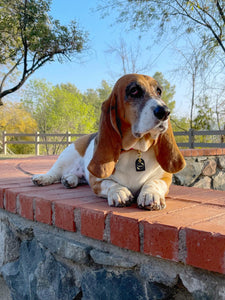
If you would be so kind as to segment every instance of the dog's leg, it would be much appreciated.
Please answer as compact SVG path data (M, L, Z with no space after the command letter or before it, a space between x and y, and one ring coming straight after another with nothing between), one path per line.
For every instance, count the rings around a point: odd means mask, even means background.
M140 208L142 208L150 210L158 210L162 209L166 207L165 196L167 195L172 179L172 174L167 173L165 172L163 177L160 179L150 179L146 181L141 190L137 200L137 203Z
M79 154L76 150L74 146L74 144L71 144L62 152L57 160L50 170L45 174L41 174L35 175L32 178L33 183L40 186L48 185L59 182L62 180L62 183L67 187L76 187L79 181L78 176L82 177L83 172L81 164L82 160Z

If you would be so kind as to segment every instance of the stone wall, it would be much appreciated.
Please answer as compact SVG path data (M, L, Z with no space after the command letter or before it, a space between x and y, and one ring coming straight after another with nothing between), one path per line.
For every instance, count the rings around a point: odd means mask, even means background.
M15 214L0 210L0 300L76 300L81 299L85 300L110 299L114 300L123 299L197 299L225 299L225 276L191 267L186 265L149 256L114 246L107 243L82 236L78 233L67 232L47 225L26 220Z
M208 189L221 190L225 191L225 156L214 156L211 155L207 156L199 156L185 157L186 165L185 169L178 173L173 175L173 183L178 185Z

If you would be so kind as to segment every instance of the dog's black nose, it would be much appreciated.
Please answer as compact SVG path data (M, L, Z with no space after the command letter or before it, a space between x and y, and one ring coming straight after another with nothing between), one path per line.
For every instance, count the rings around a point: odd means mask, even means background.
M168 116L169 116L170 112L169 108L165 105L162 106L158 105L154 110L154 112L153 110L155 116L160 120L164 121L167 120Z

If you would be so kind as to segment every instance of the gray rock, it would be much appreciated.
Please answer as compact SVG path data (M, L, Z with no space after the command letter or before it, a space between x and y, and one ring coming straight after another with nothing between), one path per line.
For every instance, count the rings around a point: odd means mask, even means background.
M88 246L75 241L60 237L56 235L52 234L48 234L42 233L44 234L39 234L38 239L51 253L60 255L61 257L72 260L72 261L80 263L85 263L88 261L89 257L89 253L92 247L88 247Z
M207 161L204 166L202 171L202 175L207 176L211 176L215 174L216 172L217 167L217 163L216 163L215 159L211 159Z
M221 171L218 174L213 177L213 189L218 190L225 190L225 173Z
M20 250L20 257L17 261L4 265L1 270L3 276L11 292L13 300L23 299L42 300L72 300L79 293L80 289L75 286L75 278L73 277L73 273L68 267L57 261L55 259L49 252L40 247L36 240L22 242Z
M174 264L169 263L162 260L152 260L151 264L147 264L141 265L140 272L141 276L146 279L152 282L157 282L161 284L163 284L167 286L172 287L177 284L179 268Z
M73 299L77 295L80 290L75 286L75 280L71 271L64 265L56 261L52 255L48 252L46 252L46 259L39 264L35 271L34 280L34 287L36 290L36 294L38 299L50 299L54 300L56 299L69 300Z
M99 250L94 249L92 250L91 250L90 254L95 263L103 265L119 267L126 268L132 268L136 266L136 263L130 260L131 259L126 259L123 257L111 254L111 253L104 252Z
M225 285L224 276L221 276L221 278L216 277L213 273L209 274L209 273L202 272L201 270L188 268L188 270L180 272L180 277L182 281L182 282L187 289L193 296L194 299L210 300L213 299L220 300L224 300L225 298Z
M126 271L121 273L117 273L112 271L107 271L104 269L96 271L92 271L84 274L81 286L83 295L82 300L94 300L99 299L106 300L116 300L121 299L126 300L135 299L135 300L164 299L168 294L168 290L164 287L157 284L145 282L139 275L134 272L130 271Z
M202 172L202 168L204 164L204 162L194 162L194 163L189 160L188 159L186 167L183 170L176 174L174 174L174 178L175 182L176 183L183 186L189 186L199 177Z
M0 268L3 264L16 260L19 256L19 252L20 242L18 238L15 235L9 228L4 222L0 223Z
M11 294L10 291L3 278L0 275L0 299L3 300L12 300Z
M211 188L211 184L212 180L210 177L206 176L203 177L198 181L196 183L195 182L193 186L198 188L209 189Z
M218 164L219 168L224 169L225 169L225 156L218 156Z

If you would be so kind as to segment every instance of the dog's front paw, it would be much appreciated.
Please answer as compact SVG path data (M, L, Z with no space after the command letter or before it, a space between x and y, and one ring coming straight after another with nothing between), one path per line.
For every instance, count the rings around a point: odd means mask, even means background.
M165 197L161 195L156 191L148 190L150 191L144 190L146 191L141 192L137 200L138 207L141 208L149 210L160 210L166 208Z
M70 174L62 176L61 181L62 184L67 188L73 188L77 186L79 182L79 180L78 176L77 176L74 174Z
M38 175L33 175L32 180L33 183L38 186L44 186L49 185L56 182L56 179L52 176L50 176L46 174L36 174Z
M131 192L126 187L118 185L114 185L116 186L111 187L108 192L108 204L111 206L115 206L120 207L127 206L131 205L131 204L133 200L133 196Z

